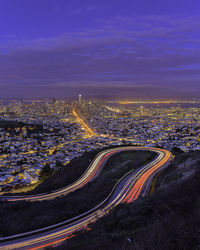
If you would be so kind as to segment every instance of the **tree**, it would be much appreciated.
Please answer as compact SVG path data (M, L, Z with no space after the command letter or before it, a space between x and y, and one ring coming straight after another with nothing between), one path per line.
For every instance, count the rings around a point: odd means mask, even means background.
M53 172L53 171L48 163L46 163L42 169L40 175L41 178L46 178L50 176Z

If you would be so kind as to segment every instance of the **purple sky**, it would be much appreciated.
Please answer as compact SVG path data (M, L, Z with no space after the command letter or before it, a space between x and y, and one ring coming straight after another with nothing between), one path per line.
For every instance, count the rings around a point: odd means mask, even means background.
M200 0L169 0L165 1L157 0L97 0L93 1L83 0L0 0L0 97L29 97L33 96L37 97L46 96L67 97L76 95L80 92L84 95L109 95L125 97L184 96L200 95Z

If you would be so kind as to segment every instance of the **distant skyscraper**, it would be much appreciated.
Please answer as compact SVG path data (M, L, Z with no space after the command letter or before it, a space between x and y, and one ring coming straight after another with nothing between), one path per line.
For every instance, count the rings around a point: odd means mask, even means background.
M79 94L79 101L81 104L81 98L82 98L81 94Z
M56 99L54 98L52 98L52 103L55 104L56 103Z

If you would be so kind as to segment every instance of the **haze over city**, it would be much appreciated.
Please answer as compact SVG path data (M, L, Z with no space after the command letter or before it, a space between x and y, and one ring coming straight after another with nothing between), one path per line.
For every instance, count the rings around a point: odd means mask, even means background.
M200 7L199 0L161 1L157 0L127 1L91 1L39 0L9 0L5 1L0 0L0 28L1 32L0 41L0 97L43 97L72 98L80 92L86 96L137 98L158 97L169 98L198 97L200 92L200 66L199 33L200 19L198 11Z

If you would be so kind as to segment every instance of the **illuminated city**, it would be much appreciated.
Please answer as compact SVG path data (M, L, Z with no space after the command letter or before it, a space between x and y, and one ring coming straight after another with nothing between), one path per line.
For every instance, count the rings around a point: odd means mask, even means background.
M100 1L86 0L67 1L63 0L0 0L0 200L0 250L35 250L39 249L76 250L200 250L200 198L199 194L200 186L200 51L199 14L200 2L196 0L159 1L123 0Z
M173 103L168 106L159 106L153 103L149 106L144 106L148 103L135 103L131 106L114 103L98 100L88 100L70 102L54 100L39 100L27 102L13 101L6 105L1 104L1 122L3 126L1 129L1 160L0 164L2 170L0 174L1 186L1 191L8 191L17 188L27 186L40 183L40 174L43 168L48 165L52 170L56 170L68 164L70 160L81 155L86 151L103 147L107 145L119 145L128 144L153 147L161 147L170 150L176 147L186 152L193 150L200 150L200 104L195 104L186 103L184 108L182 103Z

